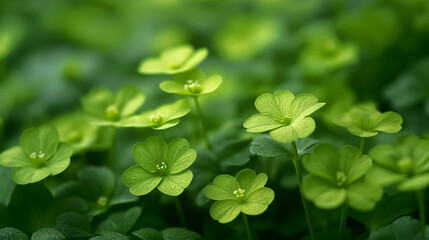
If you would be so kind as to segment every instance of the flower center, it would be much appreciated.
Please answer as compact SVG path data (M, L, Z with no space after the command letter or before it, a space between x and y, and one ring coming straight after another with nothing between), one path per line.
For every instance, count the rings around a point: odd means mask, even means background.
M201 86L198 81L199 80L187 80L186 84L184 86L185 91L186 91L191 94L197 94L201 92Z
M161 173L161 175L165 175L163 176L167 175L167 166L165 162L161 162L161 163L156 165L156 167L159 173Z
M280 118L280 123L287 125L290 125L292 120L292 116L289 114L287 114L283 116Z
M97 204L102 207L105 207L106 206L108 202L108 198L105 196L100 196L97 201Z
M154 124L158 126L161 126L163 122L164 116L163 114L159 113L151 115L151 119Z
M408 174L412 174L414 170L414 165L412 160L408 157L404 157L400 159L398 163L397 163L399 168L402 173Z
M337 171L336 174L337 185L340 187L344 185L346 183L347 179L347 177L343 171Z
M119 111L118 107L114 104L110 105L105 109L105 115L106 119L114 121L114 120L118 120L119 116Z
M237 199L243 199L245 194L245 190L241 188L237 188L239 189L233 191L233 193Z
M39 151L39 153L34 152L29 155L30 159L39 167L43 165L44 163L44 161L45 153L44 153L41 151Z

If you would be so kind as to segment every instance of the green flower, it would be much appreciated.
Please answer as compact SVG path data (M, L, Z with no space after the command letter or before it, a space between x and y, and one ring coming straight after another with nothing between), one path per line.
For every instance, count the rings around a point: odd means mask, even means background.
M263 213L267 209L269 204L274 200L274 192L271 188L264 187L268 179L267 175L263 173L256 175L255 171L248 169L244 169L239 172L236 177L225 174L217 176L213 181L213 185L207 186L204 190L204 195L208 198L217 201L210 207L210 214L214 220L217 220L221 223L227 223L233 220L242 212L248 215L258 215Z
M374 104L362 104L356 106L352 108L346 113L341 115L334 119L334 123L342 127L346 127L348 131L354 135L361 137L371 137L377 135L379 131L384 132L391 133L395 133L399 131L402 127L401 125L403 121L402 117L398 114L392 111L381 113L377 110Z
M62 142L59 142L59 135L57 129L51 126L43 126L38 128L29 128L22 133L20 140L20 146L13 147L3 152L0 156L0 164L7 167L15 167L12 173L13 180L18 184L25 184L37 182L51 175L56 175L64 171L69 165L73 150L70 144Z
M165 81L160 84L160 88L164 91L168 93L173 93L182 95L199 96L208 94L215 91L222 83L222 78L219 74L206 79L204 72L199 69L194 69L175 75L175 81Z
M273 94L267 93L263 94L256 99L255 106L260 113L253 115L245 121L243 125L247 130L249 132L263 132L270 131L271 136L276 140L282 142L291 142L297 139L306 137L314 131L315 127L315 123L313 119L307 116L314 112L326 104L322 102L318 103L318 99L314 96L306 93L295 96L289 91L285 90L279 90Z
M134 158L138 165L133 166L126 170L123 175L123 184L130 188L130 192L135 195L144 195L149 193L156 187L163 193L168 195L175 196L179 196L190 183L193 177L192 172L188 168L194 161L196 157L196 151L190 148L188 141L182 138L174 139L168 144L159 137L149 137L145 143L141 142L134 145L132 152Z
M375 185L365 180L364 176L371 167L372 162L368 155L361 155L360 150L353 146L345 146L338 150L332 145L326 143L322 143L314 147L310 155L306 155L303 160L303 165L310 172L303 180L303 193L305 197L314 202L317 207L325 209L330 209L338 207L345 203L357 210L364 211L371 210L382 196L382 189L379 185Z
M172 127L176 125L180 122L179 118L184 116L190 112L189 103L185 100L179 100L174 103L161 106L154 110L152 110L142 113L141 115L133 116L125 120L121 123L121 127L137 127L139 128L150 127L156 130L161 130L166 129Z
M207 57L209 51L205 48L201 48L195 51L192 46L188 45L183 45L170 48L163 51L158 58L151 58L147 59L140 64L138 71L143 74L174 74L186 71L194 68Z
M400 191L415 191L423 189L429 186L429 140L421 139L413 135L405 135L398 138L393 145L378 145L371 150L369 154L374 159L375 163L374 165L367 175L367 179L372 182L380 184L384 186L395 184Z
M145 101L145 95L140 92L137 88L130 86L121 89L116 96L107 88L96 88L90 91L86 96L82 97L81 101L83 109L90 117L93 124L105 126L120 126L120 121L135 113Z

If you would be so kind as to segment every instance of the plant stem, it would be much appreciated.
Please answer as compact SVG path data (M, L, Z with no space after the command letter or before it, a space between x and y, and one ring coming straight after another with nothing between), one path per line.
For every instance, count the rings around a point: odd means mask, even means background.
M341 217L340 226L338 234L338 240L341 240L342 238L343 233L346 225L347 218L347 214L348 204L346 203L345 202L342 206L342 212Z
M246 229L247 234L248 236L248 240L252 240L252 238L250 226L248 219L246 214L242 213Z
M186 228L187 228L186 218L185 217L183 209L180 203L179 197L177 196L178 197L173 197L174 199L174 203L179 216L180 221L182 226Z
M360 152L363 153L364 149L365 142L365 138L363 137L361 137L360 142Z
M294 158L294 164L298 180L298 184L301 197L306 216L309 229L311 236L311 240L316 240L314 227L312 223L311 215L310 211L310 207L307 201L304 197L302 191L302 179L303 179L302 175L301 164L300 159L295 141L291 142L293 150Z
M421 234L424 239L425 237L426 217L424 201L425 201L424 196L424 188L423 190L417 191L416 190L416 195L419 205L419 214L421 226Z
M165 134L163 130L159 130L159 132L162 138L166 143L167 141L167 139Z
M213 148L210 142L208 137L206 128L204 119L200 106L198 99L198 96L194 96L193 98L196 106L197 112L202 128L202 135L206 143L208 149L213 150Z

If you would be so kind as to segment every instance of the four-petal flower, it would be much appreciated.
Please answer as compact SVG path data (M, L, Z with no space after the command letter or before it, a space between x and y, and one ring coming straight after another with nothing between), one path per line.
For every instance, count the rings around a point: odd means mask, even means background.
M313 119L307 116L314 112L326 104L322 102L318 102L318 99L313 95L304 93L294 96L290 91L284 90L279 90L273 94L267 93L263 94L256 99L255 106L260 113L253 115L245 121L243 125L247 130L249 132L263 132L270 131L271 136L276 140L282 142L291 142L297 139L306 137L314 131L315 127L315 123Z
M252 169L244 169L238 173L236 177L225 174L217 176L213 181L213 185L208 186L204 189L204 193L207 198L217 201L210 207L210 214L214 220L216 220L222 223L227 223L233 220L242 212L248 215L258 215L263 213L267 209L269 204L274 200L274 192L271 188L264 187L268 179L267 175L264 173L256 174Z
M15 182L19 184L23 184L34 183L42 180L50 175L56 175L64 171L70 165L70 158L73 152L73 148L70 144L59 141L59 135L57 129L51 126L44 126L37 128L29 128L22 133L20 140L20 146L13 147L3 152L0 156L0 164L7 167L15 167L12 173L12 177Z
M168 143L168 144L159 137L149 137L144 144L142 141L134 145L132 152L134 158L138 165L133 166L127 169L123 175L123 183L130 188L131 193L138 196L147 194L157 187L159 191L167 195L176 196L180 195L183 191L190 183L193 177L192 172L187 168L196 160L196 151L190 148L188 141L182 138L175 139Z

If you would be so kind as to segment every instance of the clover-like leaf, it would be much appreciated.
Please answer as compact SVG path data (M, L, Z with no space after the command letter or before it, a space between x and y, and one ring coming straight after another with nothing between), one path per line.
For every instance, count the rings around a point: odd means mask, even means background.
M227 223L233 220L242 212L248 215L258 215L263 213L274 199L274 192L271 188L264 187L267 181L267 175L263 173L257 174L252 169L244 169L239 172L236 177L225 174L217 176L213 181L213 185L208 185L204 190L204 194L208 199L217 200L210 208L210 214L214 220L216 220L222 223Z
M62 240L66 239L63 233L54 228L42 228L33 233L31 237L31 240Z
M101 236L97 236L89 239L90 240L129 240L129 238L125 235L120 233L114 232L110 232Z
M413 135L403 135L397 139L393 145L379 145L370 150L370 155L374 160L375 164L368 174L367 179L372 182L385 186L392 185L396 185L397 189L401 191L415 191L423 189L429 186L429 154L427 150L429 149L429 140L421 139Z
M18 229L10 227L5 227L7 228L1 228L0 231L0 239L4 239L23 240L27 240L29 239L26 234L21 231Z
M201 239L201 236L197 233L184 228L179 228L176 227L172 228L168 228L161 231L151 228L142 228L132 233L136 236L140 239L147 240L194 240Z
M164 91L168 93L172 93L181 95L198 96L205 95L215 91L222 83L222 77L219 75L212 76L206 79L204 72L196 68L176 75L174 81L165 81L160 84L160 88Z
M138 219L140 216L142 209L139 207L134 207L122 212L118 212L110 215L107 219L100 223L96 229L95 228L95 233L100 235L104 235L110 232L115 232L125 234L127 234L134 224Z
M81 98L81 102L83 110L89 117L92 124L103 126L112 126L119 127L121 121L129 117L137 111L145 101L145 95L136 88L132 86L128 86L119 90L119 91L115 96L109 89L101 87L92 89L89 93Z
M363 178L372 165L371 159L366 155L361 155L360 151L356 147L350 146L345 146L338 150L332 145L326 143L322 143L315 146L310 155L305 156L303 160L303 165L310 173L304 178L302 187L304 196L315 203L317 207L325 209L330 209L338 207L346 202L352 208L363 211L372 209L383 194L380 186L368 182Z
M89 238L93 236L92 230L90 224L90 219L85 216L75 212L67 212L58 216L56 220L56 224L55 228L62 232L66 238Z
M318 102L317 98L314 96L306 93L295 96L289 91L285 90L279 90L273 94L267 93L263 94L256 99L255 106L260 113L253 115L245 121L243 125L247 130L249 132L263 132L270 131L271 136L276 140L282 142L292 142L299 138L304 138L310 135L315 130L315 123L313 119L307 116L323 106L325 103Z
M172 127L176 125L180 122L179 118L183 117L190 112L189 102L183 99L175 102L176 103L163 105L154 110L151 110L124 120L121 123L121 127L132 127L141 128L150 127L156 130L161 130L166 129Z
M149 58L143 61L140 65L138 71L142 74L174 74L186 71L194 68L206 58L208 54L208 50L206 48L202 48L195 50L192 46L188 45L182 45L166 49L162 52L159 57L155 57Z
M346 113L338 116L334 119L334 123L342 127L347 128L348 131L354 135L361 137L371 137L376 135L380 132L395 133L401 130L403 121L402 117L398 114L392 111L381 113L377 110L374 104L362 104L356 106L352 108Z
M168 195L175 196L180 195L183 191L190 183L193 177L192 172L187 168L195 161L196 155L196 151L190 148L189 142L185 139L174 139L168 144L159 137L149 137L145 143L141 142L136 144L133 149L133 156L138 165L133 166L127 169L123 175L123 183L130 188L130 192L135 195L144 195L150 192L156 187L163 193Z
M73 154L73 150L70 144L61 142L59 142L59 137L58 132L55 127L49 126L44 126L37 128L31 128L24 131L20 139L21 146L13 147L3 152L0 156L0 164L1 164L7 167L15 167L12 173L12 179L20 185L37 182L51 175L56 175L64 171L70 165L70 158Z
M392 223L381 228L376 231L372 232L369 237L369 240L400 240L404 239L415 240L421 240L428 239L420 235L420 223L417 219L413 219L409 216L404 216L399 218Z

